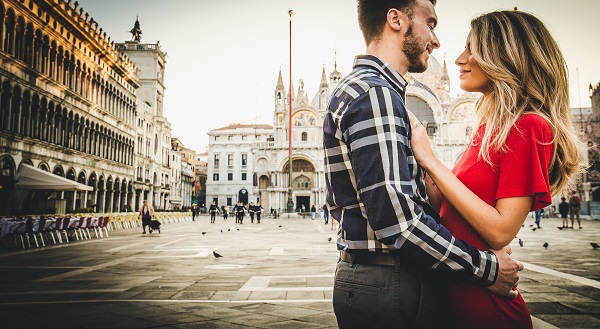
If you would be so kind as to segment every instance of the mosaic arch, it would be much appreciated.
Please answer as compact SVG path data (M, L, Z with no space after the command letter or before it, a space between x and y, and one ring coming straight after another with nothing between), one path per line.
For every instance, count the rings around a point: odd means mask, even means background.
M316 126L318 122L316 115L311 111L309 110L299 110L294 114L292 118L292 122L294 126Z

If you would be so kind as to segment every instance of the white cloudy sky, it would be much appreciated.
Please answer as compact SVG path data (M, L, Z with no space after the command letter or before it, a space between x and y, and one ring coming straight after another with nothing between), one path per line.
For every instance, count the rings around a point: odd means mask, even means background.
M354 56L364 52L365 47L356 20L356 0L90 0L79 0L80 6L94 18L113 40L120 42L131 39L130 31L138 14L143 32L142 43L160 43L162 50L167 52L164 111L173 128L173 135L180 138L185 146L203 152L208 144L207 131L234 123L272 123L273 94L279 70L283 71L284 81L289 81L289 22L288 9L293 9L293 80L296 87L300 78L311 97L317 90L323 66L328 74L333 70L334 54L337 49L338 70L344 75L350 71ZM462 51L471 19L479 14L494 10L515 8L535 14L547 24L558 40L570 69L571 103L573 107L589 106L588 85L600 83L600 44L596 40L600 25L600 0L439 0L436 9L440 21L436 31L442 45L433 55L441 62L446 57L452 82L452 94L458 93L458 71L453 61Z

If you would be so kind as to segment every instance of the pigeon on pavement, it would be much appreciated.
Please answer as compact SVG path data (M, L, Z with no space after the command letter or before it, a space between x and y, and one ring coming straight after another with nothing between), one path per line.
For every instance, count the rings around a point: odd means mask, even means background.
M597 249L600 248L600 245L596 243L590 243L593 248L593 249Z
M282 227L282 225L279 225L279 227Z
M532 231L536 231L537 228L533 227L535 228L532 228Z
M333 239L330 237L329 236L328 241L331 241Z
M544 248L547 249L549 245L546 241L543 245Z
M522 248L524 244L522 240L521 239L517 240L519 241L519 244Z
M223 256L219 254L214 251L213 252L213 256L217 259L221 257L223 257Z
M565 228L563 227L557 227L557 229L561 230Z
M207 232L202 232L202 235L205 235L206 233Z

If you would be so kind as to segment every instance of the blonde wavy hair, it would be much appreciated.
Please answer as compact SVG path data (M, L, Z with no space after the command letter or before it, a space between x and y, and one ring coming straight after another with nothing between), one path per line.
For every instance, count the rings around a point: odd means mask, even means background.
M568 187L571 177L582 171L579 155L581 143L573 128L569 96L567 67L559 47L552 35L539 19L528 13L517 11L496 11L479 16L471 21L470 48L472 54L485 74L490 80L490 93L479 99L476 105L476 114L477 126L485 124L479 156L491 164L489 149L505 153L507 136L517 120L525 113L537 113L547 120L552 129L554 152L549 171L551 193L555 195Z

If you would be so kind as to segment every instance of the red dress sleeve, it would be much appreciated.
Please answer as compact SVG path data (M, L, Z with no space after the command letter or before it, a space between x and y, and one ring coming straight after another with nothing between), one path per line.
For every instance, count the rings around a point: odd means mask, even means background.
M534 200L531 211L537 210L552 204L552 199L550 191L549 168L553 153L553 140L551 128L547 121L541 116L534 114L526 114L519 119L509 134L506 142L507 150L501 156L499 163L499 181L495 199L512 197L533 196Z

